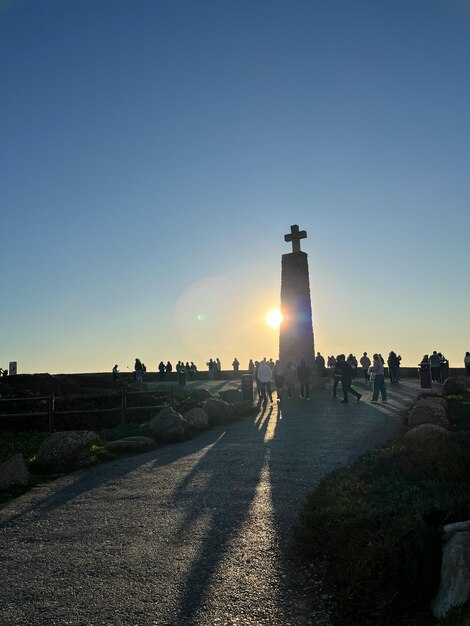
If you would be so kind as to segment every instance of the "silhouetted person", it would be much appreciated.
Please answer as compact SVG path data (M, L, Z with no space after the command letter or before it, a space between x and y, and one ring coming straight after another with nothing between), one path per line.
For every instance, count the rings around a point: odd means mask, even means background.
M249 360L248 368L248 372L253 375L255 370L255 365L252 359Z
M341 374L342 368L341 355L338 355L334 361L335 361L333 369L333 396L336 397L337 395L337 387L338 385L341 381Z
M439 356L440 368L439 382L444 383L445 381L449 376L449 362L442 353L439 352L438 355Z
M355 380L357 376L357 369L358 363L356 358L352 353L348 356L347 361L351 368L351 375L353 380Z
M165 377L165 373L166 369L165 365L162 360L158 365L159 377L160 381L164 381Z
M216 363L211 357L210 360L205 364L208 366L209 380L213 381L215 379L216 371Z
M297 369L297 373L300 385L300 398L310 400L309 393L311 372L309 367L306 363L304 358L302 358L300 364Z
M360 362L362 369L365 382L368 383L369 381L369 368L371 365L371 361L367 354L367 352L364 352L362 358L361 356Z
M440 376L440 361L439 356L435 350L434 350L432 354L429 358L429 360L431 371L431 378L433 382L439 382Z
M115 381L118 379L118 366L119 365L115 364L112 370L112 380Z
M276 399L281 400L282 396L282 388L285 382L284 372L284 368L280 365L280 361L278 359L275 363L272 373L276 388L278 398Z
M359 402L361 395L352 388L352 370L350 364L346 360L344 353L343 355L340 355L341 373L341 380L343 391L343 399L340 403L348 403L348 392L355 396Z
M379 393L380 392L383 403L387 403L387 397L385 384L384 367L380 355L374 353L373 358L373 363L371 369L371 374L373 378L373 393L372 402L377 402Z
M467 351L464 358L464 364L467 376L470 376L470 352Z
M235 357L232 363L232 365L234 373L234 378L237 379L239 374L239 366L240 364L237 358Z
M325 360L323 356L322 356L320 352L317 352L317 356L315 358L316 367L318 376L320 377L324 377L325 375Z
M273 402L272 395L271 385L272 375L272 371L265 359L259 364L257 374L257 379L259 382L260 395L260 399L262 398L264 403L267 403L267 395L269 396L270 402Z
M288 397L289 399L295 396L296 390L296 386L298 382L298 378L297 371L296 367L290 362L288 362L286 367L285 374L285 382L287 386L288 392Z
M390 383L394 384L398 383L398 369L399 365L398 358L395 352L391 351L389 355L387 363L388 363Z
M170 382L171 378L171 374L173 369L172 365L170 361L168 361L166 365L166 370L167 378Z
M141 361L137 358L135 360L134 374L134 378L137 383L142 383L143 370Z

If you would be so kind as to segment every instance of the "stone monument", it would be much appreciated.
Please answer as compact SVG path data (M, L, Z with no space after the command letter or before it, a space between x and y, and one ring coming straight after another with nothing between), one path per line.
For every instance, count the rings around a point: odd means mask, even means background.
M298 225L292 225L290 233L284 236L285 242L292 242L292 252L282 255L281 288L281 311L283 318L280 327L280 340L279 359L284 366L288 361L295 360L298 365L302 357L309 366L314 366L314 342L308 266L308 254L300 250L300 240L307 237L306 231L299 231Z

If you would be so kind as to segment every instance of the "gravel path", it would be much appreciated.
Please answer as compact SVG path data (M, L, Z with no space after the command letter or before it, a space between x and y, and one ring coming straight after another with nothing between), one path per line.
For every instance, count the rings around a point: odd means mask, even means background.
M137 626L247 625L296 626L325 623L317 606L317 618L312 617L312 607L308 611L302 595L303 584L288 558L290 541L303 501L324 475L352 461L355 457L393 436L400 427L400 412L418 392L417 382L409 381L394 388L388 405L352 401L346 406L333 399L329 390L315 392L312 401L292 400L268 406L254 418L206 432L193 440L70 475L31 492L0 509L1 583L0 625L11 626L71 625L76 626L130 625Z

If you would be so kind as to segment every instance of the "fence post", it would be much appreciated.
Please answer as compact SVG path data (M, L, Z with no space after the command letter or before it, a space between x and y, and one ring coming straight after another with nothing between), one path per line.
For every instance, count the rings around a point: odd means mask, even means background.
M127 407L126 398L126 389L122 387L121 394L121 423L125 423L126 419L126 405Z
M48 405L48 420L49 432L52 432L54 428L54 411L55 405L54 398L54 394L50 394L49 396Z

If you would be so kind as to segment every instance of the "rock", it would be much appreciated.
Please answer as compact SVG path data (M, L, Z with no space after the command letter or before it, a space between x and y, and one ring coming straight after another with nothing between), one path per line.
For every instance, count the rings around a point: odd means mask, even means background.
M185 400L187 398L191 395L189 391L184 387L179 385L173 386L175 399L181 400Z
M184 439L184 433L186 425L186 422L181 414L176 411L171 407L166 407L159 412L156 416L151 419L149 426L151 434L159 441L165 442L180 441Z
M219 397L223 400L228 403L233 403L238 402L242 400L242 394L241 390L233 389L228 389L230 390L220 391L219 393Z
M440 582L438 593L432 604L432 609L436 618L440 618L444 616L451 607L460 605L466 602L470 599L470 532L457 532L443 547L442 562Z
M104 446L106 450L113 452L126 453L135 453L148 451L154 447L155 443L152 439L144 436L130 436L130 437L108 442Z
M470 392L470 378L465 376L461 376L453 377L447 379L444 384L444 395L463 395Z
M466 531L464 532L470 532L470 520L466 521L453 523L444 526L442 530L443 534L443 542L447 542L458 532Z
M416 402L416 406L434 406L439 405L446 409L448 408L448 402L444 397L440 396L427 396L429 397L422 398Z
M229 416L230 406L228 403L220 399L213 397L215 398L208 398L204 403L203 408L207 414L211 425L216 425L226 423L228 416Z
M22 454L20 453L14 455L5 462L0 465L0 490L5 490L15 486L27 486L29 483L29 472L27 468Z
M186 421L191 429L196 430L206 430L209 426L209 419L207 413L203 409L195 407L183 414L183 416Z
M39 464L46 466L51 466L59 468L65 468L70 466L77 467L87 467L95 462L96 458L91 451L91 447L98 442L98 436L95 432L82 430L83 431L61 431L54 433L46 438L40 445L37 455L37 460Z
M404 436L406 441L418 441L427 439L431 437L439 436L444 437L450 435L449 431L435 424L426 423L417 426L408 431Z
M434 403L432 404L428 404L429 400L428 398L424 404L417 404L412 410L408 419L408 427L413 428L422 424L434 424L446 428L450 426L447 418L445 409L439 404Z
M212 398L216 397L205 388L199 388L197 389L191 389L190 392L190 397L194 400L198 402L204 402L207 398Z

